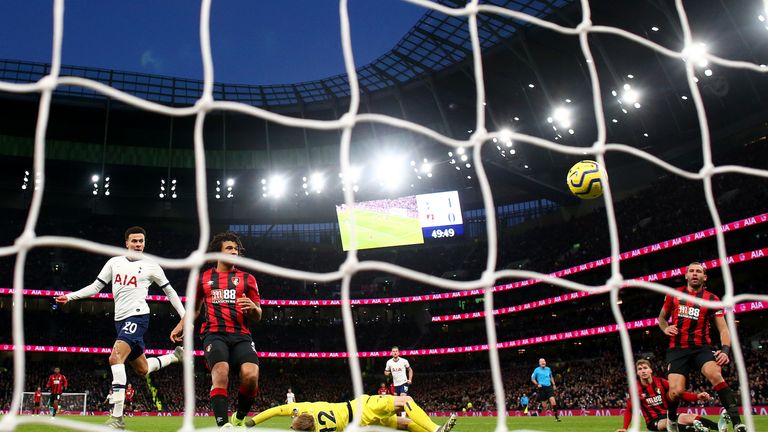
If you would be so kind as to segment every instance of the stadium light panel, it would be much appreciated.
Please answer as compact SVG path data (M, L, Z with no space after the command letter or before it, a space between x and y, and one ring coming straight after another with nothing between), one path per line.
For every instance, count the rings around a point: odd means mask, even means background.
M706 43L696 42L698 43L693 43L685 48L682 53L685 60L690 61L694 63L698 66L702 68L708 66L708 61L705 57L708 51Z
M572 123L571 120L571 111L564 107L558 107L553 110L551 117L553 121L557 123L558 126L565 128L570 128Z
M309 185L311 190L316 193L322 193L325 186L326 180L324 175L319 172L315 172L310 175L309 180Z
M91 178L92 182L98 182L100 178L99 175L95 174L93 174Z
M231 187L233 187L235 184L235 180L232 178L228 178L226 182L226 186Z

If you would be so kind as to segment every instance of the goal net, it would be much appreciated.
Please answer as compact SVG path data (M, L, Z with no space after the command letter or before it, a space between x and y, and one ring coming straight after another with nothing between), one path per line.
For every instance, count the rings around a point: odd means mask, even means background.
M735 294L721 221L712 186L713 175L737 173L768 178L768 170L734 166L715 166L709 124L695 68L702 61L756 75L768 72L766 66L718 56L698 50L685 12L697 2L674 2L683 43L681 47L668 47L618 27L593 24L589 0L573 3L581 9L581 20L568 27L518 11L474 0L455 7L429 0L406 0L427 10L464 19L471 45L471 63L474 92L475 122L468 137L456 138L414 122L382 114L361 113L361 92L353 54L347 0L338 1L345 70L349 86L349 106L346 112L331 121L291 117L245 104L214 99L214 69L210 33L211 0L200 1L200 46L204 67L204 82L201 97L190 107L171 107L137 97L94 80L61 74L62 43L67 34L64 24L64 0L53 1L53 50L49 74L33 83L0 82L0 91L41 95L34 142L34 172L40 174L23 231L14 244L0 247L0 256L15 256L13 302L21 305L24 271L30 249L44 247L75 248L108 256L126 253L124 249L70 237L39 236L35 234L46 184L46 131L53 92L60 87L78 87L143 110L172 117L194 116L195 183L200 240L197 249L181 260L152 256L162 267L190 269L185 334L193 334L193 308L200 267L225 255L205 252L211 234L207 191L212 180L207 178L203 124L212 110L237 113L296 128L340 131L339 158L344 184L344 202L351 209L356 198L351 175L352 134L355 127L372 124L383 125L433 140L445 146L446 150L460 148L472 157L486 215L487 258L481 278L470 281L444 280L389 263L359 260L357 250L351 249L337 271L321 273L284 268L245 258L230 258L240 267L291 279L341 283L341 311L354 393L363 394L362 377L350 300L352 277L362 271L380 271L451 291L483 289L484 317L497 415L496 432L507 431L507 405L499 360L497 331L494 320L494 293L491 289L499 280L532 279L578 292L609 294L612 313L617 323L627 377L635 377L633 352L625 319L619 307L619 295L623 288L638 288L685 299L696 304L733 310L736 305L748 301L768 301L768 295ZM536 271L498 269L498 230L493 196L482 152L493 140L513 140L517 145L541 148L571 156L592 157L607 170L606 153L620 153L652 164L678 177L701 182L715 234L725 293L721 301L707 302L653 282L625 278L622 274L621 252L610 178L603 179L605 213L608 223L606 234L610 241L610 278L590 286ZM557 141L512 131L495 130L488 122L486 81L478 22L482 16L495 16L528 24L541 31L554 32L578 40L591 89L596 134L588 147L569 146ZM613 36L645 48L657 55L680 61L698 125L703 163L694 170L685 170L634 146L608 142L605 102L590 37L598 34ZM15 415L30 401L24 389L25 359L24 350L14 350L14 388L11 413L1 419L0 430L14 430L18 425L40 421ZM725 314L730 331L745 423L754 432L748 379L733 313ZM192 338L185 338L184 390L185 396L184 431L194 430L195 401ZM13 310L12 336L15 347L24 347L24 309L16 306ZM642 421L636 379L627 380L633 407L632 431L641 431ZM78 411L85 405L85 395L66 400ZM86 430L80 423L66 421L67 428ZM354 245L357 233L352 229L350 243ZM356 424L346 429L353 432L360 429Z
M85 415L87 410L87 403L88 393L62 393L59 403L59 413L67 413ZM35 408L34 403L34 392L23 392L22 396L21 413L26 414L31 414ZM52 406L49 392L43 392L40 406L41 414L51 414Z

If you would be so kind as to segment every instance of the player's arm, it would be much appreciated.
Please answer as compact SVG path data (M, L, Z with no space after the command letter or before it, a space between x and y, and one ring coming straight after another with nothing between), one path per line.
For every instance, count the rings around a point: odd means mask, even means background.
M183 315L179 322L172 330L170 334L170 340L174 343L179 343L183 341L184 321ZM202 297L203 293L198 292L197 297L195 303L195 312L193 322L198 319L201 312L203 301Z
M72 300L76 300L91 297L100 292L112 279L111 259L104 266L94 282L87 286L80 289L80 290L63 295L56 296L55 299L56 303L61 304L65 304Z
M413 374L413 369L409 367L407 370L408 372L408 384L412 384Z
M672 306L671 297L667 296L667 297L658 317L658 324L661 330L668 336L673 336L678 334L678 329L676 325L670 325L667 320Z
M294 416L300 413L299 403L292 403L274 407L261 412L256 416L252 418L254 425L259 424L270 419L271 418L277 416Z
M714 321L720 335L721 347L715 354L716 363L721 366L730 363L731 344L730 333L723 315L716 314L714 317Z
M387 377L391 375L390 365L388 361L385 367L384 374Z
M682 399L689 402L706 401L711 399L711 395L707 392L693 393L695 392L683 392L682 396L681 394Z
M631 398L632 397L628 398L626 408L624 414L624 421L623 428L616 431L617 432L622 431L626 431L626 430L629 426L631 422L632 416L632 409Z
M532 383L538 387L540 387L540 385L537 380L536 377L536 371L535 369L531 376L531 379Z
M262 316L262 310L260 306L260 299L255 278L252 275L248 274L246 281L247 285L242 297L236 300L242 311L247 314L249 319L255 322L260 321Z
M556 384L554 378L554 376L550 376L551 386L553 390L556 390Z

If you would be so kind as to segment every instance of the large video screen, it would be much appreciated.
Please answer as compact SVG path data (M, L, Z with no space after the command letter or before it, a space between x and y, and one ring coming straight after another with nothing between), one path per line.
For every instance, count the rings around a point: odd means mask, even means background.
M449 238L463 234L463 223L458 191L445 192L407 196L398 198L358 202L350 209L344 204L335 206L339 223L343 251L351 249L352 226L350 216L354 211L356 235L356 249L365 249L418 244L423 244L426 240Z

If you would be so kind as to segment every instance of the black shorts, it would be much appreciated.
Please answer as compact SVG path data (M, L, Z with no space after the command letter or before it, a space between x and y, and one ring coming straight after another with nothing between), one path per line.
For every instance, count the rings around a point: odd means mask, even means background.
M710 361L716 361L712 347L704 346L705 347L683 348L670 348L667 352L666 359L668 364L667 369L667 374L678 374L686 376L693 369L700 371L704 364Z
M250 335L246 335L225 333L206 334L203 338L203 347L205 359L209 370L217 363L222 362L226 362L234 369L239 370L240 366L245 363L250 363L259 364L259 360L256 351L254 343Z
M538 389L538 397L539 401L545 401L549 400L550 397L554 397L554 393L553 388L552 386L543 386Z
M36 401L35 400L34 405L35 408L39 408L41 406L41 402L40 401Z
M52 405L55 401L59 401L61 398L61 394L51 394L49 400L49 406L53 406Z
M662 419L658 418L646 423L646 426L649 431L652 431L657 432L662 431L659 427L659 423ZM666 431L666 428L663 430Z

